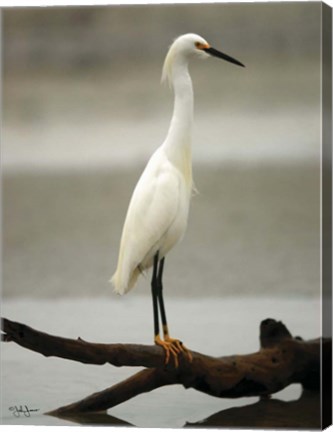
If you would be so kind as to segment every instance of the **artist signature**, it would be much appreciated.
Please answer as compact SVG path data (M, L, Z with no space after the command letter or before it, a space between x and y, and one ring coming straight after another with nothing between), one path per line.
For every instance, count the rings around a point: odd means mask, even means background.
M11 411L13 415L14 416L18 418L22 416L27 417L31 417L31 413L39 411L39 409L32 409L27 407L29 406L25 405L14 405L16 406L9 407L9 411Z

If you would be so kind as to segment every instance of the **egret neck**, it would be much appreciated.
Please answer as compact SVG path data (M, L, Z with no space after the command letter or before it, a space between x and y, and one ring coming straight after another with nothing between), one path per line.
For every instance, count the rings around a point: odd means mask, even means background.
M187 185L191 188L192 184L192 163L191 146L192 136L193 114L193 94L192 81L188 71L188 62L186 58L175 58L172 67L172 73L171 80L174 92L174 106L172 118L166 139L163 145L167 156L172 163L177 167L184 176Z

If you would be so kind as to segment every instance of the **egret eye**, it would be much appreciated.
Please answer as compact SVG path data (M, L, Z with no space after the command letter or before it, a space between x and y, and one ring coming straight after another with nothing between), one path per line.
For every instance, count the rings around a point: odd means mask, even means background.
M203 50L209 48L209 44L200 42L195 42L195 47L198 49Z

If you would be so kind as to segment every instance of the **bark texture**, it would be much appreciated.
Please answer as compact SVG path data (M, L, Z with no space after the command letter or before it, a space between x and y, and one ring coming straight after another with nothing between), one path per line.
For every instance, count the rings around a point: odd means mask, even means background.
M293 337L282 322L268 318L260 323L260 350L250 354L213 357L192 351L193 361L189 362L185 355L180 355L178 369L172 364L164 365L164 352L162 347L131 344L105 344L88 342L79 338L75 340L51 335L36 330L26 325L6 319L2 319L1 327L3 332L1 336L3 342L14 342L23 347L42 354L47 357L54 356L89 364L103 364L108 363L115 366L141 366L146 368L127 379L115 385L69 405L57 409L47 414L62 416L84 413L104 411L142 393L151 391L159 387L172 384L179 384L220 398L235 398L247 396L267 396L279 391L292 383L301 383L304 389L315 390L320 389L321 345L324 355L331 352L331 340L319 338L305 341L298 337Z

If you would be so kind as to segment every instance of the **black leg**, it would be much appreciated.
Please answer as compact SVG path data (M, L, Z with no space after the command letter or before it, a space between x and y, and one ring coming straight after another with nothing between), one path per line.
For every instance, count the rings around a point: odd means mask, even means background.
M180 352L184 352L190 361L192 361L192 356L188 350L178 339L174 339L169 336L163 297L163 287L162 280L164 265L164 257L159 261L159 253L158 251L154 257L153 266L153 271L151 284L152 292L154 323L154 330L155 336L154 338L155 344L162 346L165 351L165 365L169 362L171 355L174 359L175 367L179 366L178 355ZM160 309L161 319L163 327L164 341L160 338L159 331L159 311Z
M169 336L169 333L167 323L166 315L163 296L163 285L162 280L164 265L165 258L163 257L160 261L158 270L157 279L157 293L160 311L164 337Z
M154 332L155 338L160 335L159 334L159 326L158 305L158 286L157 282L158 270L159 256L158 251L154 257L153 271L151 284L152 294L153 307L154 327Z

